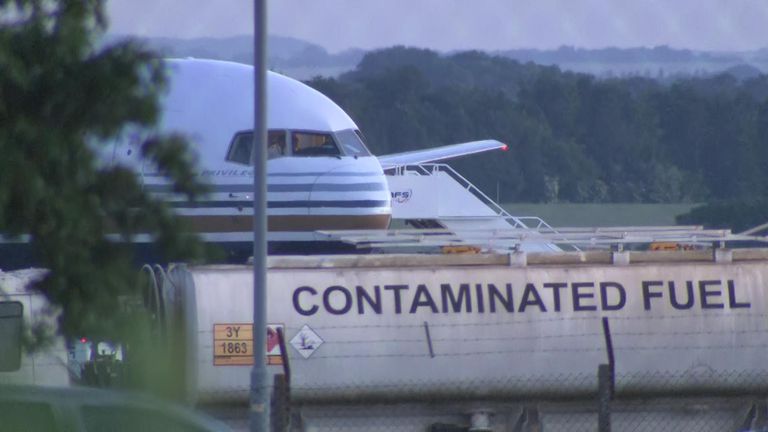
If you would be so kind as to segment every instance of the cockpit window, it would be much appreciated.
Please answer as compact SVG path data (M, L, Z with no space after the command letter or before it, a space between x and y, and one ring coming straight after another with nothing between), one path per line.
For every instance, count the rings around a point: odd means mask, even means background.
M253 135L252 131L246 131L242 132L238 132L234 137L231 143L226 159L228 161L247 165L251 164ZM286 152L286 133L282 130L273 130L268 132L267 140L268 144L267 150L268 158L271 159L284 156Z
M360 131L352 129L347 129L335 133L337 140L343 149L345 154L351 156L370 156L371 154L364 144Z
M251 152L253 137L252 132L242 132L235 135L230 146L226 159L228 161L249 165L251 158Z
M268 131L268 145L267 150L268 158L271 159L281 157L286 155L286 136L285 131Z
M309 132L292 132L292 154L295 156L337 156L341 154L339 149L334 141L333 137L329 134Z

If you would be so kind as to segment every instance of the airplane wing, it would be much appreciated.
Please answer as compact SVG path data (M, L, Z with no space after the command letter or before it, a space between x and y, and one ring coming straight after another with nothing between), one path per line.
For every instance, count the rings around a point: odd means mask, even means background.
M412 165L424 163L440 161L453 158L498 149L507 150L508 146L496 140L481 140L432 148L380 156L378 158L382 166L385 170L404 165Z

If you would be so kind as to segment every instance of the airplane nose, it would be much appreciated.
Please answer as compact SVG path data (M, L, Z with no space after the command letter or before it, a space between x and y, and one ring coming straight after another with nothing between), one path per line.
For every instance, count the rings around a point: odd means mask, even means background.
M349 229L384 229L388 227L391 215L391 207L388 185L382 171L363 162L364 158L360 158L352 163L347 163L329 170L318 176L310 191L308 200L309 214L317 218L325 218L330 229L344 230Z

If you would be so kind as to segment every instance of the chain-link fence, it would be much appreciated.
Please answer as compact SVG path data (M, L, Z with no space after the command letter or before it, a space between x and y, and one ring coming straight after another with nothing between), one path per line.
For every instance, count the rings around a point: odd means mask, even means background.
M282 364L295 367L293 379L289 367L275 377L273 388L272 423L274 431L511 431L518 432L697 431L768 432L768 371L759 360L768 354L768 331L763 323L764 314L741 314L750 319L748 329L705 328L690 330L678 325L677 316L648 318L672 323L662 332L649 333L630 326L630 320L619 320L612 335L607 320L584 320L589 326L558 327L549 333L511 335L493 331L480 332L473 343L458 331L459 325L397 326L398 335L391 339L366 339L317 325L314 330L326 336L323 350L305 358L283 343ZM247 407L228 407L214 408L213 414L228 421L237 430L248 430ZM247 401L248 383L244 380L241 387L219 388L211 400ZM410 344L418 343L422 352L411 351ZM737 370L722 369L730 365L741 365ZM539 365L523 359L541 359ZM556 324L562 320L541 321ZM536 358L532 353L546 354Z
M479 397L476 389L462 398L460 389L431 397L397 398L387 401L356 398L351 388L347 399L326 402L320 393L309 399L291 400L289 387L281 377L276 380L272 409L273 431L426 431L437 432L466 431L563 432L648 431L658 432L671 431L730 431L735 432L768 431L768 410L765 405L768 394L768 375L764 373L723 373L722 379L733 381L735 385L750 383L743 392L728 390L719 394L712 390L680 387L685 378L664 372L642 375L616 376L616 393L611 395L609 383L601 383L596 369L595 376L553 377L543 388L558 380L563 384L560 393L553 388L541 392L537 390L542 383L539 379L522 378L501 380L528 396L518 398L490 393L485 398ZM657 383L669 379L669 392L653 385L653 392L645 393L625 384L639 383L644 380ZM596 384L592 392L581 392L587 383ZM765 392L753 391L760 382ZM247 423L241 421L237 426L246 431ZM366 392L360 388L360 396ZM300 390L306 395L306 388Z
M676 316L644 317L672 323L662 332L648 333L628 325L629 320L618 320L617 330L612 335L608 319L591 320L588 328L558 327L562 334L510 335L484 331L473 341L500 341L495 352L489 344L480 352L452 326L427 334L429 361L441 369L439 374L430 374L428 368L418 371L390 368L385 379L374 373L361 380L360 370L342 370L344 365L363 365L386 356L389 364L408 365L400 359L416 356L400 347L411 340L401 336L386 353L345 352L345 345L312 358L316 362L334 359L339 366L336 371L331 363L324 363L339 380L339 385L331 385L326 381L303 378L290 385L290 376L277 379L273 411L274 430L341 431L511 431L521 432L562 431L768 431L768 369L760 367L759 358L768 352L768 333L760 321L764 316L750 316L751 328L738 330L701 327L693 330L680 326ZM551 367L562 372L541 373L547 366L513 361L526 358L533 351L546 354L552 363L572 362L573 369L590 372L564 373L562 367ZM722 365L757 365L733 370L711 367L711 359ZM435 340L455 342L434 354L432 344ZM502 366L490 360L498 357L509 360ZM353 354L360 363L343 363ZM461 356L461 362L451 363L443 360ZM666 364L670 370L653 370ZM353 382L344 375L356 377Z
M600 394L589 396L506 401L500 400L473 401L445 400L380 403L350 402L335 404L292 403L286 406L273 405L273 430L312 431L465 431L565 432L646 431L652 432L719 431L745 432L750 431L768 431L765 396L734 395L717 397L706 395L636 397L630 396L615 397L606 404L600 404Z
M768 314L746 311L717 311L634 314L607 318L587 316L525 318L521 316L472 322L453 320L355 325L317 324L281 327L280 365L289 366L275 383L272 423L276 431L597 431L768 431L768 369L762 360L768 353ZM213 331L201 330L199 368L222 379L209 381L202 396L217 401L245 401L248 394L248 381L231 379L210 363L215 352ZM227 416L238 429L247 430L247 415L234 413ZM273 365L272 373L282 370Z

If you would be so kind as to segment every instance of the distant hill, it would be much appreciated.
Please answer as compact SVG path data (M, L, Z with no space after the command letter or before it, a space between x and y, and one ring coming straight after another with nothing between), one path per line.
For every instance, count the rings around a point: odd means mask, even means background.
M759 72L768 72L768 49L748 52L712 52L677 49L666 46L631 48L621 48L585 49L568 46L563 46L554 50L521 49L498 51L494 54L525 62L531 62L543 65L556 65L565 70L587 73L605 77L638 76L663 79L675 78L681 76L705 76L723 72L730 73L730 69L742 65L747 65ZM731 72L740 74L746 71L740 68ZM742 75L736 78L743 79Z
M268 37L268 68L275 70L298 79L308 79L316 75L333 76L354 68L366 52L359 49L347 50L337 54L330 54L322 47L299 39L273 35ZM253 38L249 36L236 36L224 38L197 38L191 39L169 38L137 38L167 57L192 57L234 61L249 64L253 64ZM106 38L105 44L126 37L120 35L111 35Z
M442 54L432 50L397 46L389 48L370 51L360 61L355 70L342 74L339 78L344 81L356 81L374 79L379 76L384 76L395 70L411 69L418 72L425 81L422 85L428 85L435 88L446 87L479 88L495 92L502 92L512 99L516 98L520 87L533 82L541 73L560 73L556 67L542 66L530 63L524 64L505 57L495 56L479 51L467 51L450 54Z
M728 74L740 81L756 78L762 75L762 71L754 66L747 64L738 64L727 69L722 73Z
M652 48L620 48L612 47L600 49L586 49L569 46L562 46L555 50L524 49L501 51L496 54L518 59L519 60L540 63L589 62L614 63L685 62L731 63L740 61L741 57L734 53L719 54L704 52L698 52L686 49L674 49L667 46L659 46Z
M768 48L747 52L724 53L697 51L660 46L652 48L618 48L586 49L563 46L553 50L523 49L496 51L489 54L526 63L530 62L545 66L556 66L563 70L590 74L604 78L638 76L666 81L673 81L679 78L693 76L704 77L725 72L740 80L751 78L768 71ZM354 70L367 52L361 49L352 49L332 54L319 45L295 38L272 35L268 37L268 68L301 80L306 80L316 76L336 77L343 73ZM151 47L170 57L198 57L252 63L252 47L253 41L251 36L234 36L236 37L183 39L175 38L139 38ZM105 43L125 37L111 34ZM457 53L436 53L436 56L449 56Z

